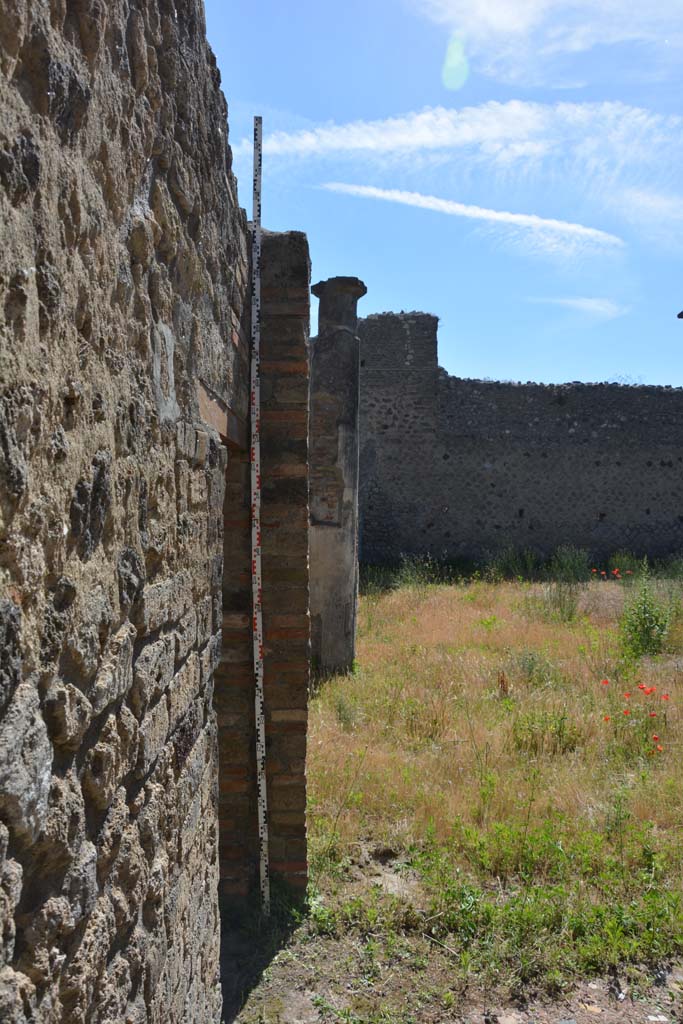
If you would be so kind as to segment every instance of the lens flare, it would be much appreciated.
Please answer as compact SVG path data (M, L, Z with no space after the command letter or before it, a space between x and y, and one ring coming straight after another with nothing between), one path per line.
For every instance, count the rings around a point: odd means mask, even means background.
M454 33L449 42L442 70L442 83L448 90L458 90L462 88L469 76L469 64L465 52L464 39L459 35Z

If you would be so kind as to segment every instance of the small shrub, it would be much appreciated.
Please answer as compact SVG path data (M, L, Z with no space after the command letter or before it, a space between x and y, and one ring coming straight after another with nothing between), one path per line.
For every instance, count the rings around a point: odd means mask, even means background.
M559 547L552 556L547 571L550 579L560 583L578 583L583 582L590 576L590 556L587 550L568 545Z
M533 689L556 685L564 680L561 673L549 660L543 653L533 649L524 648L513 656L510 661L510 669L513 674Z
M543 585L541 593L527 595L524 602L526 612L535 617L539 617L545 621L567 623L575 620L578 614L580 593L582 588L581 584L569 582L554 581Z
M346 732L352 732L356 725L358 720L358 709L355 702L350 700L343 694L338 694L335 698L334 705L335 715L342 729Z
M394 570L386 566L366 565L361 563L359 567L359 591L362 596L376 597L394 588Z
M446 702L439 700L438 695L432 695L431 699L424 700L412 697L406 698L401 702L400 706L405 732L412 742L418 744L438 741L442 738L446 731L449 714L449 709Z
M404 555L401 560L396 576L396 584L400 587L423 587L440 581L440 575L438 563L429 555L422 557Z
M609 558L608 565L608 575L613 575L616 569L624 581L640 576L648 571L648 563L646 558L639 557L628 551L617 551Z
M674 555L656 564L656 574L661 578L679 581L683 580L683 556L679 555Z
M671 623L671 611L669 607L658 600L653 591L652 584L648 573L644 572L640 580L634 597L625 607L620 624L620 635L622 650L627 658L636 659L644 655L655 655L661 652L666 641Z
M533 756L563 754L573 751L579 746L581 735L580 729L570 721L565 711L533 711L520 714L512 723L512 742L516 750Z
M509 547L488 559L486 570L486 577L492 581L507 579L532 580L538 577L540 562L538 557L533 550L525 548L521 549L513 547Z

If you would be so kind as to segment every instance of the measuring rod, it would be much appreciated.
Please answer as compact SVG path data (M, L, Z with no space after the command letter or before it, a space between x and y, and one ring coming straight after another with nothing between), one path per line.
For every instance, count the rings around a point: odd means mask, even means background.
M265 729L264 692L264 658L262 596L261 531L260 400L261 287L261 203L262 181L262 117L256 116L254 120L253 221L252 234L251 352L251 390L250 407L251 429L251 535L253 615L252 625L255 684L255 721L260 883L262 907L265 914L270 913L270 896Z

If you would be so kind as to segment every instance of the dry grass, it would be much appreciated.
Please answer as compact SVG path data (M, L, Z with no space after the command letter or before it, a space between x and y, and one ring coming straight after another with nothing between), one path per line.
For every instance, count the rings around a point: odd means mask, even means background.
M545 621L534 613L534 600L543 600L542 585L476 583L471 585L407 588L362 600L357 673L327 681L312 706L309 780L314 816L335 820L341 846L349 847L367 837L403 848L420 841L428 825L444 837L456 822L480 826L496 822L542 822L556 814L593 826L609 817L616 791L627 793L628 814L659 829L679 828L683 822L683 791L679 776L683 747L680 707L683 702L683 661L673 653L632 666L619 662L617 626L625 594L619 584L589 584L581 593L579 618L569 623ZM637 684L657 687L657 693L645 698ZM650 737L658 734L662 753Z
M680 608L680 583L668 579L581 584L485 582L447 585L418 583L403 580L399 589L367 595L361 600L357 671L321 682L311 703L308 766L311 869L310 912L294 959L330 940L335 951L316 997L320 1019L370 1024L441 1020L475 992L497 993L502 999L556 998L594 975L628 978L628 985L645 988L683 953L683 789L681 785L683 674L681 617L674 617L664 654L636 659L619 640L625 605L647 585L658 601ZM434 996L447 975L448 992ZM395 993L386 979L400 981ZM372 1008L362 1001L372 991Z

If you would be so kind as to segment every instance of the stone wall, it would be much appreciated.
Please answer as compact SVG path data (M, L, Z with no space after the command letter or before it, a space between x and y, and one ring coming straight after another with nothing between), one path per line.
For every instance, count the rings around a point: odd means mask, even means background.
M0 15L0 307L0 585L0 1019L15 1022L218 1022L217 742L211 690L221 630L222 513L227 450L202 411L215 405L244 420L248 402L247 349L239 327L246 287L246 225L237 205L226 135L226 111L198 0L54 0L50 4L7 0Z
M621 549L658 556L683 549L683 389L578 383L551 386L470 380L448 376L437 364L437 319L424 313L374 315L359 322L361 345L361 443L360 510L361 559L370 562L394 562L404 553L450 558L478 559L511 547L532 549L545 557L562 543L588 548L597 558Z

